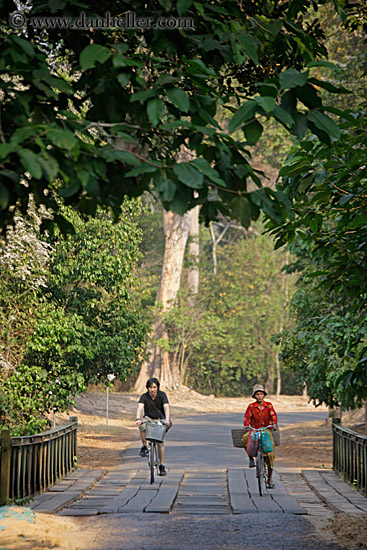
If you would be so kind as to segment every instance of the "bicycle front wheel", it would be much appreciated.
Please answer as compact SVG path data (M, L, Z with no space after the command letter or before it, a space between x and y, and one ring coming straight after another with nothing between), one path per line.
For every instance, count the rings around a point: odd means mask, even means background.
M263 454L261 450L259 450L257 454L256 467L256 474L258 482L259 495L262 496L265 492L265 463Z
M150 484L153 484L155 480L155 471L156 451L156 445L154 441L151 441L149 452L149 457L150 477Z

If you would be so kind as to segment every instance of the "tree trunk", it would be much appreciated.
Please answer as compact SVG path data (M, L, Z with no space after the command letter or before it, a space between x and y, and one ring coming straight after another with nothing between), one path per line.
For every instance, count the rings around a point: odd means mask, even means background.
M279 356L279 352L277 349L275 356L276 363L277 379L277 383L276 396L279 397L281 393L281 373Z
M212 248L213 268L213 272L216 277L217 273L217 254L216 256L217 247L218 243L222 240L229 228L233 225L232 222L227 222L220 234L218 238L215 235L215 230L213 222L212 222L209 227L212 241Z
M212 240L212 248L213 268L213 272L216 277L217 274L217 264L216 247L217 245L214 232L213 225L214 224L210 224L209 229L210 227L210 232Z
M199 205L192 209L189 231L188 250L189 261L188 280L188 285L191 290L192 295L198 294L199 290L199 211L200 207Z
M165 235L165 248L161 276L157 296L157 309L153 328L149 338L147 349L150 356L148 361L143 364L135 385L135 391L140 392L144 391L147 378L156 377L165 389L172 389L181 383L180 373L177 365L170 365L169 352L160 346L159 340L169 338L161 315L174 306L175 301L180 284L185 249L188 237L192 210L182 216L176 213L164 211L163 216L163 223Z

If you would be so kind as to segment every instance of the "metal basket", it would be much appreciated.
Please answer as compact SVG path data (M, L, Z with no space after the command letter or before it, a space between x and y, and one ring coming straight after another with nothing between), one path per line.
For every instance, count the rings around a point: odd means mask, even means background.
M167 429L165 425L151 422L147 422L146 427L146 431L145 436L147 440L149 440L159 442L163 442L164 440Z
M243 448L243 446L241 441L243 434L244 436L244 432L243 428L239 429L233 429L231 430L232 436L233 445L234 447Z

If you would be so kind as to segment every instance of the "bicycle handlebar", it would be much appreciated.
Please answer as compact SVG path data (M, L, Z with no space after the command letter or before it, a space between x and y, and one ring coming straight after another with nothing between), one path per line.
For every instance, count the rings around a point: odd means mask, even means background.
M268 426L259 428L255 428L251 426L246 426L250 429L254 431L259 431L264 430L269 428L273 428L274 425L270 425Z

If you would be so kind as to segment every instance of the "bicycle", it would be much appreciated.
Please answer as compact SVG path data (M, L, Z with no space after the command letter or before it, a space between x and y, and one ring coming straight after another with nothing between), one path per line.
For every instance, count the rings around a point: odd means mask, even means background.
M263 451L261 445L261 437L263 432L269 428L274 427L270 424L269 426L257 429L249 426L250 430L259 434L258 437L258 441L259 441L257 454L256 459L256 475L258 482L259 495L263 497L264 491L265 493L266 484L268 480L268 474Z
M150 442L150 446L148 454L148 466L150 470L150 484L154 483L156 475L158 475L159 463L158 447L157 442L163 442L166 430L166 426L159 423L147 422L146 427L146 440Z
M148 466L150 470L150 484L153 484L155 480L155 477L158 473L159 464L158 451L158 447L155 441L151 440L150 445L148 457Z

